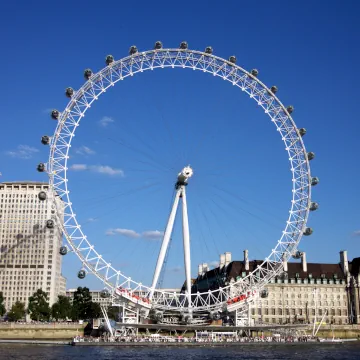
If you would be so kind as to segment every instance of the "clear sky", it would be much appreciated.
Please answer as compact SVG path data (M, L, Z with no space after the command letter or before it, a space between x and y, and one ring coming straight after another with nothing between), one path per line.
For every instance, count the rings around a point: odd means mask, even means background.
M191 49L203 49L210 44L216 55L226 58L235 54L239 65L247 69L258 68L260 80L269 86L276 85L279 89L278 96L285 105L293 104L295 122L309 131L304 138L307 149L317 154L312 163L312 175L320 177L320 184L313 190L313 198L321 207L310 216L309 225L314 228L314 235L302 239L300 246L310 262L338 262L340 249L348 249L350 259L360 256L359 121L358 106L360 74L359 25L360 5L359 1L211 1L154 2L36 1L3 1L0 6L0 31L2 82L0 93L0 180L46 180L46 176L36 172L36 164L47 159L47 148L40 144L41 135L51 135L56 126L49 116L51 108L63 109L66 105L65 87L79 88L83 82L83 70L88 67L96 71L103 68L105 56L110 53L117 59L127 56L131 44L142 50L152 49L156 40L161 40L165 47L176 47L185 39ZM69 185L75 210L88 238L105 257L125 273L140 281L150 284L160 244L158 233L163 231L168 217L176 174L186 165L191 164L195 172L187 187L192 251L192 276L196 275L197 264L201 262L216 263L220 253L231 250L234 259L242 259L242 249L249 249L250 259L260 259L269 254L284 228L291 200L291 176L284 146L273 125L256 104L238 89L210 75L181 69L166 69L142 74L120 83L101 97L87 113L74 139L70 160ZM184 280L180 217L176 223L162 286L180 287ZM68 287L83 285L101 289L101 285L92 275L81 281L75 275L82 265L72 254L65 257L63 273L68 278Z

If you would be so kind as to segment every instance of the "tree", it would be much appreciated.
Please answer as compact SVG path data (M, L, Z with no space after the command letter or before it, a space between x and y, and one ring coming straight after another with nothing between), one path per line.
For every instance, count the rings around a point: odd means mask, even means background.
M58 298L58 302L54 303L51 309L51 313L53 318L57 320L61 319L64 320L71 317L71 313L72 307L69 298L65 296L59 295Z
M29 313L32 320L43 321L48 321L50 316L50 308L47 295L42 289L38 289L33 295L29 297L29 301L28 312Z
M72 311L71 314L72 320L87 319L89 318L89 312L92 301L92 300L89 289L86 287L78 287L74 294Z
M25 309L25 304L20 302L21 301L17 301L11 308L7 315L9 321L17 321L25 317L26 312Z
M2 316L6 313L6 309L4 303L4 299L3 294L4 293L0 292L0 316Z
M73 305L71 311L71 317L73 321L79 320L80 319L84 320L101 317L101 309L99 304L92 301L89 289L85 287L78 287L74 294Z
M109 319L111 319L117 321L119 321L119 307L117 306L110 306L107 308L107 312Z
M91 302L89 314L89 318L94 319L94 318L98 318L102 317L102 313L101 308L99 303L95 302Z

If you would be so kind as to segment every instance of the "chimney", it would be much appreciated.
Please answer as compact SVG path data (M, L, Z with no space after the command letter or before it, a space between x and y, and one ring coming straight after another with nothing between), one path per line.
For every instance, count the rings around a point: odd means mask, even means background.
M249 271L249 261L248 254L248 250L244 250L244 260L245 270L248 271Z
M206 274L204 273L208 272L208 264L207 263L203 263L202 266L203 270L203 274Z
M203 274L203 264L199 264L198 267L198 276L202 276Z
M346 276L347 276L349 272L349 268L347 255L347 251L345 250L341 251L340 252L340 261L342 269L345 275Z
M303 272L307 272L307 265L306 254L307 253L303 252L301 260L302 264L302 270Z
M221 270L225 265L225 254L220 254L220 264L219 266Z
M229 264L231 261L231 252L225 252L225 266L229 265Z
M283 267L285 272L289 271L288 270L288 265L287 261L283 261Z

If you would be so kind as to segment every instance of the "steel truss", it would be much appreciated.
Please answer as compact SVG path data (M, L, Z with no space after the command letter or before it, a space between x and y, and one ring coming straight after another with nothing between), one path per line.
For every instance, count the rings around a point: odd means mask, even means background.
M100 71L92 75L79 90L74 92L64 111L60 114L55 132L50 141L50 155L46 166L52 191L63 199L63 208L58 210L64 214L64 223L59 222L70 248L78 257L86 270L96 275L113 293L148 309L153 308L164 311L174 311L185 312L190 308L195 312L225 309L229 300L236 296L245 294L248 302L273 278L283 272L283 262L288 260L295 252L305 229L311 202L311 181L310 168L306 150L301 136L289 112L272 91L255 76L244 69L227 60L208 53L186 49L160 49L140 52L111 63ZM259 267L245 277L228 286L212 291L202 293L192 294L190 304L184 294L167 292L147 286L137 282L114 267L99 254L83 232L72 207L67 177L69 153L73 137L78 126L93 102L117 83L142 72L163 68L183 68L201 71L227 81L245 93L259 105L270 118L284 143L289 157L293 185L291 207L284 231L269 255ZM239 302L231 305L232 311L249 305ZM137 297L136 293L144 293L145 297ZM150 295L154 292L154 296L149 300Z

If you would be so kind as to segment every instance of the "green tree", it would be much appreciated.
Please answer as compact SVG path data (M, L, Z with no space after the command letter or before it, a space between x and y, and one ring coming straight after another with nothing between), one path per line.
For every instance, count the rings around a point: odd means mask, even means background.
M92 301L92 300L89 289L86 287L78 287L74 294L73 301L73 305L71 313L72 320L87 319L89 318L89 312Z
M6 309L4 303L4 297L2 292L0 292L0 316L2 316L6 313Z
M17 321L25 317L26 312L25 309L25 304L20 302L21 301L17 301L11 308L7 315L9 321Z
M78 319L85 320L101 317L101 309L99 304L92 301L89 289L85 287L78 287L74 294L73 303L71 311L71 317L73 321L80 320Z
M42 289L38 289L33 295L29 297L29 301L28 312L30 314L30 318L33 320L42 321L48 321L50 316L50 308L47 295Z
M107 312L109 319L111 319L117 321L119 320L119 307L117 306L110 306L107 308Z
M71 317L71 313L72 307L69 298L65 296L59 295L58 298L58 302L54 303L51 309L51 313L53 318L57 320L61 319L64 320Z
M99 303L95 302L91 302L90 307L89 314L89 318L94 319L94 318L98 318L102 317L102 313L101 308Z

